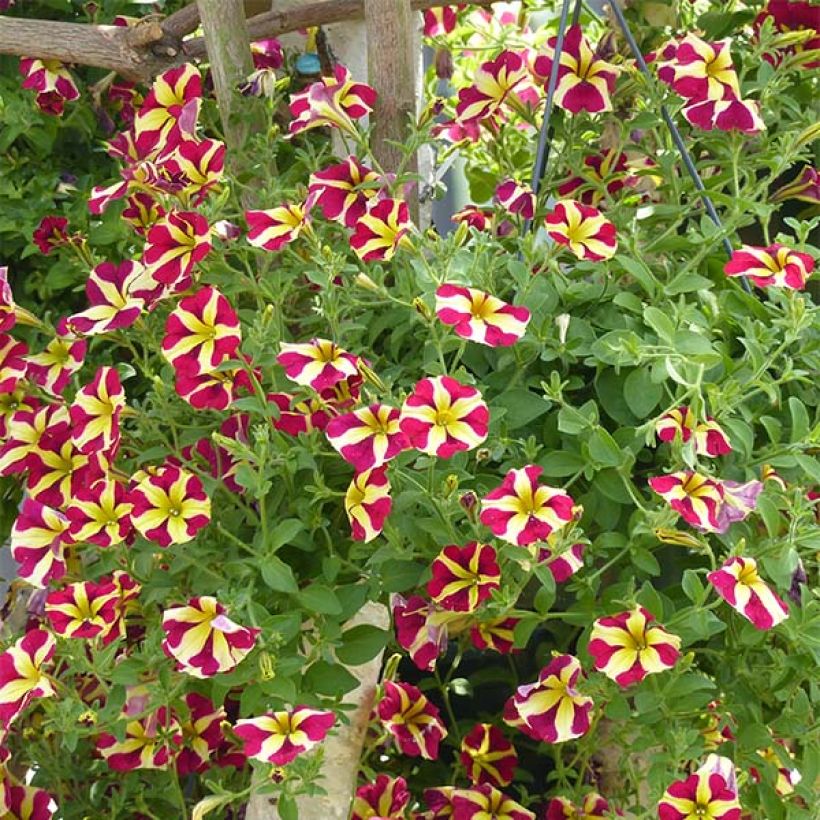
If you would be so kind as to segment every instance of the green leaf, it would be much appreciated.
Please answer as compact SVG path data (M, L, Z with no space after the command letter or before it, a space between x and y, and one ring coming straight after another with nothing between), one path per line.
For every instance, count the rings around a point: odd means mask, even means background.
M342 633L342 645L337 649L335 654L340 661L348 665L360 665L376 657L385 646L390 633L371 625L363 624L352 628Z
M309 611L323 614L334 615L339 615L342 611L342 606L337 597L331 588L325 585L316 583L313 583L300 591L297 596L298 602Z
M791 417L791 443L805 441L809 435L810 425L809 415L803 403L797 398L793 396L788 398L788 404Z
M524 389L514 389L505 392L498 396L492 404L493 407L505 408L507 412L504 418L504 422L509 430L515 430L525 426L548 411L550 406L543 396Z
M268 542L263 548L272 553L275 552L283 546L293 541L296 535L300 533L305 527L304 523L298 519L291 518L282 521L268 534Z
M379 575L381 579L383 589L387 592L402 592L416 586L421 575L424 571L425 567L413 561L396 559L388 559L379 566Z
M320 660L311 665L305 673L301 683L301 688L303 692L334 697L343 695L359 686L359 680L341 664L333 664Z
M261 560L260 567L263 581L269 588L275 591L291 594L296 594L299 590L294 575L290 567L275 555L271 555Z
M650 297L654 297L656 290L656 284L653 275L647 266L639 261L622 254L619 254L614 257L614 261L618 263L621 267L637 281Z
M815 458L802 454L795 454L794 458L801 469L816 482L820 482L820 463L817 458Z
M585 460L580 453L564 450L557 450L537 459L536 463L543 468L543 473L545 477L565 477L573 475L583 469L586 464Z
M684 593L690 601L696 605L701 605L705 598L705 589L696 570L688 569L684 571L682 579L682 586Z
M537 564L535 568L535 574L541 585L541 588L536 595L534 603L537 611L541 614L547 613L555 601L556 595L556 584L552 572L547 564Z
M665 293L670 296L691 292L708 290L714 287L713 282L707 278L695 273L683 272L672 279L665 288Z
M281 820L299 820L299 814L298 807L294 798L290 795L284 792L279 795L276 806L276 812Z
M624 381L623 391L625 400L631 411L640 419L645 419L658 404L663 394L663 385L652 381L650 368L646 367L640 367L631 372Z
M676 327L669 317L667 313L653 306L647 306L644 310L644 320L648 326L654 330L662 341L672 343L676 333Z
M624 454L619 446L609 432L602 428L597 428L590 437L587 443L588 452L593 462L602 467L618 467L624 460Z

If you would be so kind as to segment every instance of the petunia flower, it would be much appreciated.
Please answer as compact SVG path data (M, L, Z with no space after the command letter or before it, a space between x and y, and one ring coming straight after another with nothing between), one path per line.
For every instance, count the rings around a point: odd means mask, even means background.
M421 815L426 820L445 820L453 817L454 811L454 798L456 790L455 786L442 786L444 787L428 788L423 791L423 799L429 811Z
M17 576L36 588L46 588L51 580L58 580L65 575L66 569L64 551L69 523L66 517L59 511L46 506L30 498L25 498L11 531L10 544L12 557L18 564Z
M685 99L695 101L732 99L741 97L738 78L732 62L729 39L711 43L703 40L693 33L689 33L675 46L672 54L667 53L663 65L666 70L659 72L659 78L671 85L675 92Z
M145 236L148 230L157 222L166 215L167 211L157 199L149 193L136 191L125 199L125 206L121 213L121 218L134 228L139 236Z
M437 376L419 380L401 408L400 427L411 447L440 458L450 458L457 452L475 449L488 437L489 411L477 388L462 384L448 376Z
M197 410L208 409L219 411L226 410L235 400L240 390L251 392L253 388L250 377L244 368L239 367L198 374L180 371L176 372L174 385L177 395Z
M570 172L569 176L557 185L557 194L563 199L571 197L587 206L599 207L606 194L613 196L628 186L636 184L639 178L630 175L627 154L610 148L597 153L586 156L579 171Z
M32 499L55 508L64 509L80 488L88 486L105 475L108 465L106 457L101 451L90 454L79 453L69 435L43 437L36 450L29 455L28 466L29 472L25 487Z
M583 260L599 261L611 258L617 250L617 242L615 226L604 217L596 208L582 204L574 200L559 200L551 212L544 218L548 235L558 244L567 246L576 257Z
M51 591L46 598L44 610L54 632L62 637L89 639L110 631L118 617L119 593L116 585L111 581L99 583L84 581L70 584L60 589Z
M488 232L494 229L496 222L494 210L473 205L467 205L462 209L452 214L450 219L453 223L458 224L464 223L480 232Z
M548 567L556 583L563 583L579 571L584 565L584 557L585 545L581 543L575 543L555 557L549 547L541 548L538 553L538 562L549 561Z
M7 820L50 820L54 815L55 797L44 789L12 781L10 777L5 784L5 795L0 790L0 809L4 809ZM5 798L5 808L3 804Z
M68 234L68 218L50 214L42 218L32 235L32 240L44 256L50 255L55 249L72 244L79 244L81 239L79 234Z
M247 757L280 766L285 765L322 741L334 725L336 718L334 712L314 709L304 706L297 706L291 711L269 712L259 717L239 720L233 727L233 731L243 742L243 750Z
M202 99L202 83L199 69L190 62L167 70L157 77L136 116L134 126L136 141L144 150L171 151L182 141L194 137Z
M181 729L178 722L168 708L162 707L142 718L126 721L124 737L121 741L114 734L104 733L97 738L96 749L112 771L125 772L140 769L166 769L173 761L180 748L183 738Z
M179 194L183 197L190 197L191 204L198 205L203 202L207 195L221 180L224 172L225 144L218 140L206 138L201 140L191 139L184 139L177 144L164 160L163 165L165 172L173 178L180 181L181 187Z
M182 735L182 748L177 755L175 763L178 776L203 772L207 769L214 754L224 740L221 724L226 718L226 711L222 706L216 707L210 699L196 692L190 692L185 695L185 703L188 709L188 719L180 719L180 728Z
M70 420L66 406L52 404L31 406L27 403L14 411L6 423L5 441L0 449L0 475L7 475L24 472L29 468L39 452L41 443L50 439L66 440L69 436Z
M350 134L357 134L354 122L372 112L377 96L373 88L363 83L354 82L347 68L337 63L333 77L324 77L310 85L306 89L291 96L289 107L293 118L289 125L289 134L294 135L308 129L320 127L338 128Z
M683 115L690 124L703 130L738 131L742 133L757 133L765 130L766 126L760 115L760 105L755 101L732 98L720 100L697 100L683 107Z
M535 820L536 815L511 798L489 784L483 784L470 789L455 789L452 800L454 820L467 819L493 818L495 820Z
M782 244L776 243L767 247L743 245L740 249L734 251L730 260L724 265L724 271L729 277L746 276L758 287L783 287L794 290L803 290L816 264L810 255L793 250Z
M227 617L225 608L213 596L197 596L189 600L187 605L169 608L163 612L162 626L165 636L162 644L163 652L176 660L180 671L198 678L204 678L229 671L239 664L254 647L260 629L243 627Z
M472 84L458 92L458 100L456 106L456 120L460 123L485 120L503 112L508 108L523 107L524 99L531 100L533 87L528 64L524 54L506 49L491 60L482 63L472 76Z
M159 284L150 282L141 263L129 260L117 265L111 262L103 262L93 269L85 285L85 292L90 306L84 310L67 317L67 325L73 332L87 336L100 334L129 327L138 319L146 305L145 298L137 295L138 292Z
M153 225L148 231L142 261L154 279L167 287L170 292L178 292L190 286L195 265L204 259L211 250L210 229L207 220L202 214L195 212L171 211Z
M708 532L722 532L719 514L724 502L724 490L721 483L711 478L692 471L682 471L666 475L648 478L648 482L652 490L662 497L690 525Z
M4 474L3 466L6 462L3 456L4 445L9 440L11 420L18 411L34 411L39 405L39 401L36 397L27 395L25 387L21 385L9 392L0 392L0 475Z
M368 469L355 475L345 493L344 506L351 528L351 537L355 540L369 543L381 533L392 508L392 499L390 495L391 486L386 473L386 466Z
M19 69L24 78L22 88L36 92L36 105L45 113L58 116L62 115L65 102L70 102L79 98L79 91L70 72L62 63L56 60L45 60L36 58L24 57L20 60Z
M126 398L116 368L105 366L98 369L92 381L79 390L69 408L72 430L72 442L80 453L89 454L96 452L110 453L117 450L120 438L120 417L126 406Z
M598 56L585 36L580 25L571 25L566 32L559 63L558 82L555 92L555 104L571 114L582 112L597 113L612 110L611 95L614 90L619 68ZM533 65L534 75L546 83L551 73L557 39L557 35L548 39L545 53L536 56Z
M786 55L807 52L811 54L820 49L820 11L815 3L802 0L768 0L764 7L753 21L754 39L758 40L760 30L765 21L770 18L773 22L774 31L782 34L811 30L814 34L798 44L776 43L774 52L765 53L763 57L773 65L779 66ZM820 67L820 58L801 62L801 68L814 69Z
M389 198L381 198L370 201L364 214L358 218L353 227L353 232L350 237L350 245L358 257L364 261L388 261L393 258L398 247L411 247L409 235L413 228L407 204L404 200Z
M508 786L513 778L518 759L515 748L499 728L487 723L478 723L462 739L460 759L470 781L475 785L487 784L496 787Z
M740 820L741 810L736 791L729 788L724 778L721 774L701 772L690 775L684 780L676 781L667 788L658 806L658 817L662 820L686 820L702 817L717 820Z
M405 811L410 801L411 795L407 788L407 781L402 777L392 777L386 774L378 774L373 782L359 787L356 791L353 801L350 820L405 820Z
M662 672L672 668L680 657L681 638L668 632L661 626L653 622L655 617L642 606L614 616L595 619L587 649L594 660L595 668L623 687L642 681L646 675Z
M775 774L773 786L778 796L785 797L794 793L795 787L802 781L802 775L800 771L783 763L782 756L793 762L796 757L783 741L778 739L774 742L781 748L779 754L773 745L766 748L757 750L756 754L771 767ZM755 767L750 767L749 772L752 781L758 783L763 779L759 770Z
M418 595L411 595L406 599L398 594L393 594L390 600L397 644L408 653L411 660L419 669L429 671L434 669L437 658L446 651L448 640L447 623L453 619L454 614L446 611Z
M326 429L331 417L325 404L317 398L302 400L289 393L268 393L267 399L268 404L276 407L275 416L273 422L275 428L293 437L303 433L311 433L314 429L321 430Z
M590 715L593 705L592 698L581 695L577 688L577 682L582 673L580 661L572 655L557 655L541 672L536 683L520 686L505 707L504 716L505 723L519 729L532 738L548 743L560 743L583 736L590 729Z
M447 736L447 731L439 716L439 709L427 699L418 688L410 684L385 680L383 684L384 692L376 707L377 714L383 728L391 734L400 752L409 757L421 757L428 760L435 760L438 756L440 741Z
M16 322L16 306L11 287L8 278L8 266L0 266L0 334L12 329Z
M520 183L513 179L507 179L498 185L495 190L494 202L509 213L517 215L526 220L531 220L535 214L536 196L529 185Z
M470 641L476 649L483 650L489 649L506 655L513 651L514 641L514 630L519 620L515 618L503 618L486 621L482 621L472 626L470 630Z
M436 313L440 321L453 327L456 334L463 338L492 347L512 345L523 336L531 317L530 311L525 308L510 305L491 295L479 290L445 282L436 289Z
M239 318L226 297L214 287L206 286L181 301L168 317L162 342L162 354L178 372L188 375L210 373L226 360L236 357L242 339Z
M53 395L61 395L67 386L71 376L82 366L87 348L87 342L74 336L69 330L65 320L61 320L57 328L57 335L49 342L41 353L31 354L26 357L26 372L29 379Z
M302 231L307 229L310 224L310 215L303 204L289 203L267 210L249 210L244 213L249 227L248 241L252 246L262 248L268 251L277 251L296 239Z
M451 545L444 547L432 563L432 577L427 584L427 592L435 602L446 609L461 612L472 612L499 587L501 575L497 561L495 548L473 541L462 547Z
M0 333L0 393L12 393L27 374L27 363L26 356L29 347L24 343L5 333Z
M378 403L334 418L327 425L325 433L330 443L358 473L381 466L407 448L407 443L399 425L399 410L390 406Z
M719 569L709 573L707 577L719 595L734 609L753 624L757 629L768 630L785 620L789 613L787 605L760 577L755 559L748 557L734 557L727 559Z
M426 9L422 12L423 16L423 27L422 32L424 37L431 38L444 36L452 32L456 27L458 20L457 15L459 10L463 8L465 4Z
M589 792L584 797L580 805L576 805L573 801L565 797L559 797L551 799L548 805L544 820L592 820L592 818L605 818L612 815L608 801L596 792Z
M360 162L357 157L351 155L343 162L312 173L309 179L306 208L318 207L326 219L339 222L349 229L354 228L359 219L364 215L371 200L381 195L379 185L386 183L381 175Z
M55 639L46 629L36 628L28 631L12 645L0 654L0 723L6 730L20 713L35 699L55 696L55 691L44 669L51 665L56 645Z
M71 540L77 543L90 543L105 548L121 543L128 537L132 530L130 515L133 506L129 499L125 487L119 482L109 476L101 479L86 487L79 488L66 507L65 514L69 522L69 533Z
M695 454L714 458L724 455L733 450L726 434L712 417L707 417L706 422L698 423L694 414L688 406L681 406L665 414L657 421L655 426L657 435L660 441L669 442L678 439L685 443L694 437Z
M131 517L134 527L146 538L164 547L189 541L210 522L211 504L199 478L184 469L170 464L166 464L144 478L131 491L129 500L133 505Z
M549 535L561 529L573 519L575 504L569 495L559 489L540 484L538 480L543 470L534 464L523 468L509 470L502 483L482 499L480 521L497 536L508 543L523 546L547 539Z
M277 362L283 367L288 378L298 384L310 386L318 391L331 387L348 377L358 375L359 358L326 339L316 338L306 343L295 343L281 342Z
M804 166L794 179L777 189L769 198L771 202L779 202L794 199L815 205L820 204L820 172L816 167Z

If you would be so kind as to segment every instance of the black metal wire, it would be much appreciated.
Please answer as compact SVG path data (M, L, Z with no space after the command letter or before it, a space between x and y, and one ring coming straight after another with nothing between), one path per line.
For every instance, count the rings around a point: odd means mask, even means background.
M570 0L562 0L562 5L548 83L545 107L538 143L531 183L532 190L537 196L548 163L550 147L550 127L555 93L569 14ZM531 226L531 220L526 220L522 230L524 235L528 232Z
M702 200L707 213L714 225L722 230L723 225L711 199L708 194L700 176L678 128L665 105L661 107L661 115L668 128L685 167L697 190ZM640 71L651 80L652 75L647 65L625 17L617 2L611 2L610 8L626 40ZM731 259L733 252L733 247L727 236L721 239L724 250ZM751 287L746 277L740 277L742 286L747 293L751 293Z

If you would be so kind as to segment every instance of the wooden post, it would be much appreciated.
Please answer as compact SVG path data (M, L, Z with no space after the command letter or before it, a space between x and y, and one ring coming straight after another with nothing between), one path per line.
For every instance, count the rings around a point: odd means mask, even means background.
M327 795L314 797L303 796L296 799L299 820L347 820L355 791L365 737L374 703L382 662L382 651L376 657L362 665L346 667L360 682L358 687L344 697L343 703L352 709L346 712L349 721L348 725L338 727L324 743L324 754L318 781ZM343 626L345 630L361 625L375 626L384 630L390 629L390 616L385 605L370 601ZM254 795L248 803L246 820L278 820L279 816L274 799L264 795Z
M401 143L406 140L408 119L416 114L416 97L414 39L411 0L365 0L364 6L366 26L369 82L377 91L378 97L372 117L373 124L372 143L374 156L386 172L395 172L404 156L401 149L388 141ZM418 198L416 188L414 197L409 197L411 211L415 213ZM417 166L415 160L405 168L414 172Z
M247 123L242 121L238 113L244 100L238 93L237 86L254 71L243 0L198 0L197 4L204 33L211 71L226 143L229 149L240 149L248 132Z

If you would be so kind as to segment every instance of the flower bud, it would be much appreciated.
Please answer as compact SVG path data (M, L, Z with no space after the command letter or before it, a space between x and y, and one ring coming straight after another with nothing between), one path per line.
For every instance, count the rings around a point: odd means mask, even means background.
M479 500L477 494L471 490L462 493L459 499L459 504L465 511L471 521L476 521L477 519L478 506Z
M476 461L479 463L490 460L491 453L489 449L483 447L476 450Z
M428 320L432 320L432 314L429 308L426 304L421 297L417 297L413 300L412 304L415 310L423 317Z
M258 665L261 679L266 681L274 679L276 675L274 665L274 661L268 652L262 651L259 656L258 661Z
M435 67L436 75L439 79L448 80L452 78L454 70L453 57L449 49L441 48L435 52Z
M449 474L444 481L444 499L449 498L453 493L457 491L459 484L458 476L454 474Z
M563 313L555 317L555 322L558 329L558 333L559 341L562 346L565 345L567 334L571 319L570 314Z
M355 284L364 289L376 292L382 291L378 284L371 279L366 273L359 272L354 279Z

